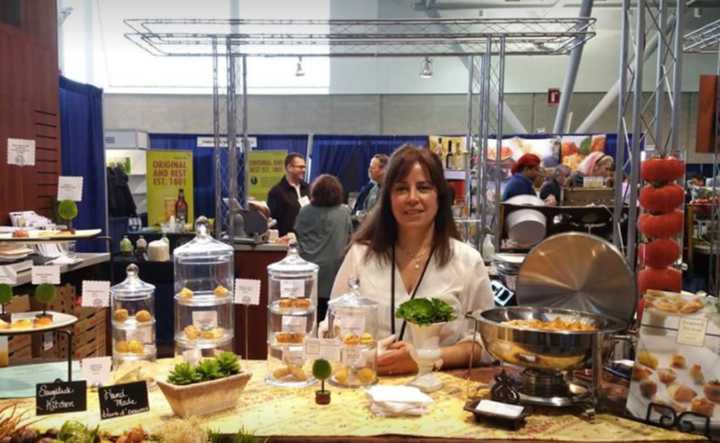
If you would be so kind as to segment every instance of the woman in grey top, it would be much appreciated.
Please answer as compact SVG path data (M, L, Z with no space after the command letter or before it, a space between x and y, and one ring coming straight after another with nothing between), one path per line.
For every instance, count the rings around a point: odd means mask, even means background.
M318 292L318 321L323 320L327 309L327 304L336 274L343 260L346 247L350 239L352 227L350 209L342 204L343 190L342 185L336 177L328 174L323 174L316 178L311 186L310 193L311 204L302 207L296 219L294 228L300 249L300 255L306 260L319 265Z

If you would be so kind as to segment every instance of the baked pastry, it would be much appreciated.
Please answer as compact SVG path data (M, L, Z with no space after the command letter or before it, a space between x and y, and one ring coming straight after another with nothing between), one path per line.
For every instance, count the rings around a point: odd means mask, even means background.
M676 380L677 376L676 372L672 369L668 368L662 368L657 371L659 381L667 385L671 384Z
M640 351L637 356L637 361L642 364L653 369L657 369L658 364L658 360L656 356L647 351Z
M32 320L28 319L21 319L14 321L11 326L11 329L17 330L22 329L31 329L33 325Z
M149 311L145 310L139 310L135 315L136 320L139 322L148 322L152 320L152 316Z
M639 381L647 380L653 372L652 370L644 366L638 364L634 364L632 371L632 380Z
M674 401L681 402L688 402L697 396L696 392L688 386L683 384L674 384L668 387L668 394Z
M128 353L129 351L128 342L123 340L122 340L115 342L115 350L120 353Z
M193 291L185 287L184 287L180 290L179 295L179 297L183 299L191 299L193 296Z
M229 290L223 286L222 285L218 285L214 288L213 292L216 297L224 297L228 295L229 294Z
M23 229L18 229L13 231L12 236L14 238L28 238L29 236L29 232Z
M684 369L687 367L687 363L686 359L683 355L676 353L674 353L671 357L671 366L676 369Z
M691 366L691 367L689 371L690 376L696 384L700 385L704 384L704 376L701 365L696 363Z
M200 333L201 338L209 340L215 340L221 338L224 332L222 328L218 327L209 330L205 330Z
M712 401L716 403L720 403L720 380L716 379L710 381L704 385L704 393L707 398Z
M645 380L640 383L639 388L642 395L650 400L657 393L658 387L654 381L650 380Z
M704 305L700 300L696 299L690 301L683 304L680 308L680 313L685 314L691 314L696 312L702 309Z
M120 308L121 309L116 309L113 314L113 320L117 321L118 322L123 322L127 320L129 316L128 310Z
M53 323L53 318L50 316L39 316L34 319L33 320L33 326L36 327L42 327L51 326Z
M129 340L128 343L128 352L136 354L142 354L144 351L144 344L141 342L137 340Z
M375 371L370 368L366 367L361 369L357 372L357 376L360 382L364 384L368 384L374 381L376 376Z
M188 340L194 340L198 338L200 334L200 332L194 325L190 325L186 327L185 327L183 331L185 335Z
M305 335L306 334L300 333L281 332L275 334L276 341L279 343L302 343Z
M696 398L691 401L691 411L704 416L708 417L712 417L714 412L714 407L715 407L714 403L704 398Z

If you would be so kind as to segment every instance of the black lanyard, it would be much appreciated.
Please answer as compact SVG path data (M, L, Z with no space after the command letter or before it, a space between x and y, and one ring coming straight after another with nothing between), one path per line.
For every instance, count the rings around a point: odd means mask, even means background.
M391 333L395 335L395 266L396 268L395 259L395 249L393 245L392 250L391 284L391 306L390 317ZM434 247L433 247L424 265L422 272L412 293L410 299L414 299L421 284L434 251ZM402 340L403 338L406 326L406 322L404 319L403 322L398 340Z

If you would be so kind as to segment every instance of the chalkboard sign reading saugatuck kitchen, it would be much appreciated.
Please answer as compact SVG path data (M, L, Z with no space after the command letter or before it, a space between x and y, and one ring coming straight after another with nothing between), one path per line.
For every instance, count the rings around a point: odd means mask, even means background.
M149 411L149 407L147 385L145 381L141 381L124 384L120 384L99 388L99 396L101 419L107 419L146 412Z
M41 383L36 385L36 415L46 415L60 413L82 411L86 411L87 390L86 381L77 381L75 382L67 382Z

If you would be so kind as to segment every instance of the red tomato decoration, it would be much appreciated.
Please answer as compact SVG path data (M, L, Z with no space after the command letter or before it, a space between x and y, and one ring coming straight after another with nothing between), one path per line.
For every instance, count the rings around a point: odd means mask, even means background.
M644 294L648 289L652 289L679 292L682 288L682 274L679 270L672 268L663 268L661 269L646 267L638 273L638 289L640 294Z
M683 161L673 157L668 157L666 158L656 158L645 160L641 165L641 176L644 180L654 182L665 182L675 180L683 176L685 166Z
M651 212L662 213L670 212L679 206L684 202L684 189L680 186L674 183L659 187L655 187L651 185L646 185L641 189L639 197L640 205L645 209Z
M638 257L641 264L655 268L663 268L669 266L679 258L680 254L680 248L677 242L671 239L663 238L658 238L646 244L641 244L638 249Z
M665 214L655 215L647 213L640 215L638 222L638 226L641 233L648 237L657 238L667 238L675 236L683 230L683 212L678 210Z

